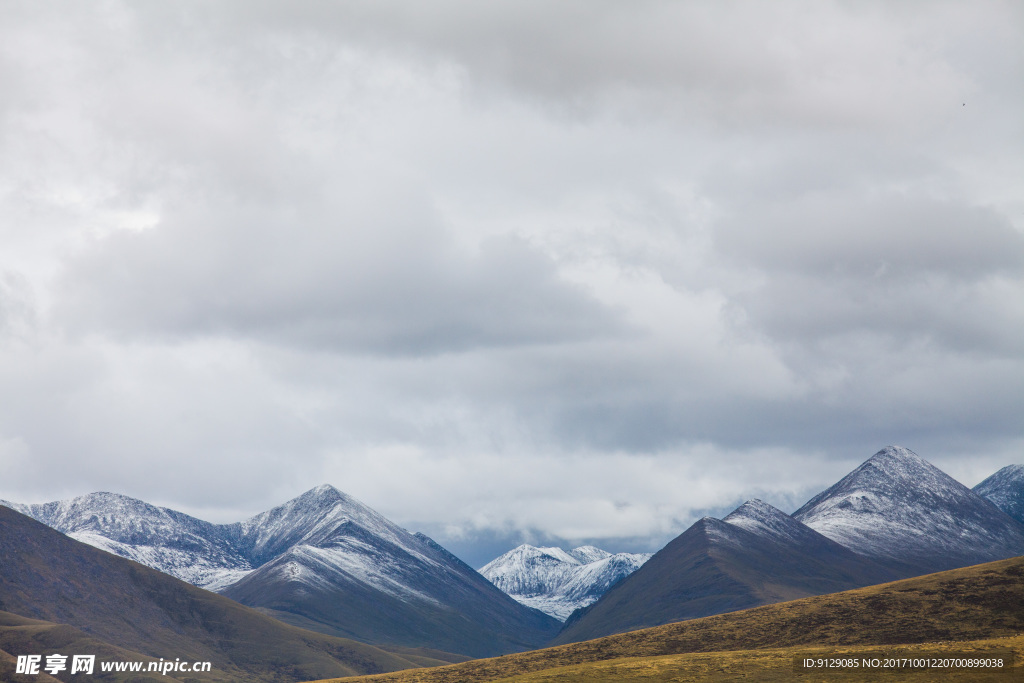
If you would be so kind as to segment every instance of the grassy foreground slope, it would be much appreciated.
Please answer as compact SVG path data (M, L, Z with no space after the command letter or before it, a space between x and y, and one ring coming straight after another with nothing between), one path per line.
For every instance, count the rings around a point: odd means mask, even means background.
M1021 668L999 671L959 670L895 670L801 671L794 667L794 660L823 657L859 658L866 657L920 657L923 651L935 655L953 652L960 654L975 653L985 657L1014 650L1018 653L1024 652L1024 636L1010 638L946 643L935 647L895 646L884 648L873 646L812 647L776 648L725 652L693 653L641 658L625 658L556 668L491 680L506 683L693 683L737 681L758 681L762 683L783 683L794 680L809 683L813 681L855 683L873 681L931 683L935 681L973 683L1004 683L1021 679Z
M855 650L920 651L1010 648L1017 651L1018 668L1024 651L1024 556L890 583L661 626L558 647L426 670L422 669L344 680L380 683L452 683L505 680L526 682L572 680L729 680L742 674L726 670L743 662L759 675L779 676L774 680L789 680L798 675L792 667L793 657ZM802 674L804 680L867 680L875 674L832 674ZM935 671L920 673L901 672L887 680L938 680ZM983 674L971 671L969 680L984 680ZM996 673L994 680L1006 680L1007 673ZM919 649L898 647L925 642ZM686 670L694 670L696 678L686 679ZM958 680L956 673L941 680Z
M0 611L0 681L7 683L49 683L59 680L43 672L37 675L15 674L17 654L51 654L56 653L73 654L95 654L98 661L157 661L153 658L137 652L117 647L92 637L80 630L69 625L22 617L8 612ZM99 683L153 683L158 680L167 683L185 683L172 675L125 673L103 673L97 667L91 679ZM216 672L205 676L212 683L226 680ZM67 681L70 676L66 671L63 677Z

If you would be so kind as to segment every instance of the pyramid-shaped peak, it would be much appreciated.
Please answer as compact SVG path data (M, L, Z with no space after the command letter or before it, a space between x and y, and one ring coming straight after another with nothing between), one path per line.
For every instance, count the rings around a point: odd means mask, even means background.
M261 517L266 518L289 518L302 517L309 521L330 519L337 520L347 519L369 528L375 528L382 525L392 525L383 516L362 502L329 484L321 484L289 501L255 517L251 521Z
M1014 556L1024 547L1024 535L1019 524L989 501L966 487L910 450L899 446L890 446L878 452L834 485L813 498L793 514L794 518L831 539L861 554L901 564L904 569L933 571Z
M969 493L967 488L911 450L900 446L888 446L875 454L830 488L814 498L792 515L804 522L803 515L818 504L827 499L834 499L841 494L853 495L862 492L869 495L879 495L891 499L906 497L958 498Z
M880 466L891 467L909 467L913 468L924 467L935 469L933 465L910 449L896 445L892 445L886 447L879 451L866 461L866 463L872 463Z
M318 546L328 542L337 534L354 525L369 533L399 545L419 544L411 535L363 503L329 485L325 484L316 487L281 505L252 517L238 525L238 534L256 562L265 562L295 545L302 544Z
M268 512L273 513L277 511L293 514L319 514L334 510L336 514L346 514L353 518L368 516L375 517L380 515L360 501L329 484L321 484L303 493Z

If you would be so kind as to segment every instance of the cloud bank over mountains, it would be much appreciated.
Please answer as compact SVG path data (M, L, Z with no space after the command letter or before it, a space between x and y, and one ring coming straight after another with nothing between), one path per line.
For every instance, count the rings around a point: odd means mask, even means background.
M968 485L1021 456L1019 407L1024 399L1024 114L1018 92L1024 66L1024 15L1017 4L669 3L634 3L334 3L105 4L101 9L18 2L0 10L0 456L5 474L0 498L39 501L111 489L220 521L238 518L327 480L412 528L423 528L441 541L508 535L519 540L671 537L705 512L735 508L737 490L787 509L885 443L906 443Z

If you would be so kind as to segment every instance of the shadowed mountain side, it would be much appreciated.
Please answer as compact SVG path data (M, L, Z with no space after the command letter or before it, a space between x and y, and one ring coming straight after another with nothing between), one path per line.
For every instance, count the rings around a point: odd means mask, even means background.
M818 596L651 628L540 650L431 669L360 677L351 681L363 683L481 683L523 676L513 680L587 680L579 677L555 674L535 679L526 675L589 663L628 659L643 665L643 659L685 653L749 651L800 646L840 646L939 643L957 650L956 642L1015 636L1024 632L1024 557L1011 559L827 595ZM788 675L780 680L792 679L792 655L787 655ZM722 676L715 680L735 680L735 676ZM1013 680L1013 674L1003 677L998 680ZM655 680L677 680L667 676Z
M155 570L78 542L6 507L0 506L0 609L21 616L69 625L109 644L151 656L208 662L229 681L295 681L321 677L387 671L417 666L416 662L365 644L306 631L282 623L224 597L205 591Z
M558 630L560 622L540 612L520 605L463 562L423 535L416 535L417 540L445 562L440 566L430 557L416 556L354 524L343 524L320 547L296 546L224 590L223 594L245 604L267 610L281 620L329 634L384 645L433 648L479 657L532 649L548 641ZM380 586L369 583L360 573L360 565L343 563L356 552L376 552L395 584Z
M895 578L890 572L832 542L772 508L773 512L801 531L785 537L761 534L715 518L703 518L657 553L638 570L605 593L596 603L573 614L552 644L568 643L626 631L877 583Z

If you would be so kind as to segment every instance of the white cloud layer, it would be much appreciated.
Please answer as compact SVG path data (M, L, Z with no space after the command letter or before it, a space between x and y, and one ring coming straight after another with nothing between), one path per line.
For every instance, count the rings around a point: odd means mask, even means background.
M326 480L396 519L454 543L533 536L651 546L680 531L696 517L757 495L792 507L886 444L905 444L970 484L1024 455L1019 406L1024 404L1024 16L1020 3L649 2L438 2L6 3L0 15L0 498L30 502L111 489L223 521L241 519Z

